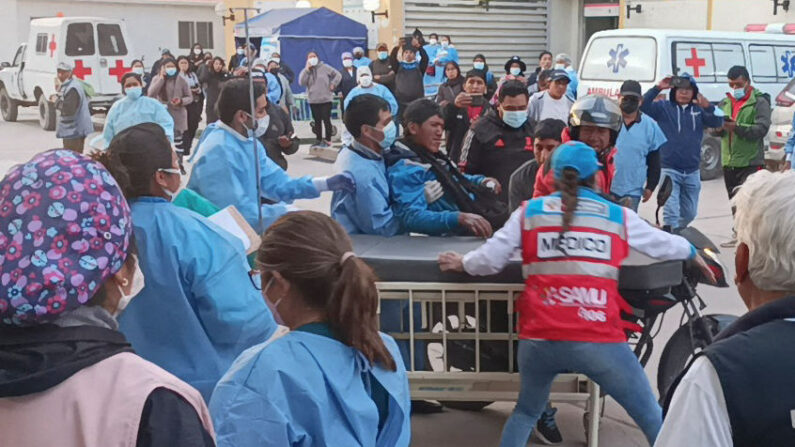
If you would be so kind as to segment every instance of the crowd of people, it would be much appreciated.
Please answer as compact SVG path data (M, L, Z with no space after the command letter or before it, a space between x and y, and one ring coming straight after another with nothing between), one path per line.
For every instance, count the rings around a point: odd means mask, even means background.
M147 74L139 60L121 80L122 99L110 109L98 152L83 156L85 96L67 65L58 67L62 86L60 134L66 148L43 152L11 170L0 183L0 426L5 441L15 445L260 446L409 446L411 411L436 407L410 398L405 364L412 364L404 344L379 331L399 321L408 303L379 307L374 273L354 252L349 235L471 235L489 240L472 253L440 253L439 269L484 276L501 271L515 252L521 252L526 287L518 308L520 396L502 435L501 446L525 446L532 431L550 445L563 441L547 398L554 375L573 371L588 375L630 413L652 446L786 444L795 437L784 415L793 401L790 387L751 394L747 382L792 383L793 354L780 340L795 334L793 243L788 231L795 174L762 173L762 140L770 123L770 100L751 85L747 69L736 65L727 72L728 97L715 107L702 97L692 76L667 77L645 93L634 79L622 83L618 101L597 94L577 98L577 77L570 56L542 51L533 70L518 55L506 61L501 79L490 71L483 54L473 57L472 70L462 73L451 37L413 33L392 50L380 43L373 61L359 47L341 55L343 70L338 72L310 51L298 76L273 53L262 59L254 47L241 47L228 63L194 46L190 54L175 59L167 49ZM714 281L714 274L679 232L695 220L700 188L700 140L707 127L722 138L725 181L735 219L738 290L751 311L699 354L668 398L666 419L640 364L626 343L617 270L632 248L658 260L688 260ZM292 80L306 87L320 145L331 140L330 107L336 94L342 97L347 136L330 177L290 177L285 156L298 150L290 114ZM250 258L241 242L206 217L233 205L263 241ZM663 175L674 183L661 229L637 216L638 204L648 201ZM291 202L316 197L332 192L329 215L299 210ZM567 287L598 287L603 293L579 307L558 291ZM193 152L190 177L183 183L183 157L190 154L203 112L209 122ZM604 250L593 250L579 240L601 241Z

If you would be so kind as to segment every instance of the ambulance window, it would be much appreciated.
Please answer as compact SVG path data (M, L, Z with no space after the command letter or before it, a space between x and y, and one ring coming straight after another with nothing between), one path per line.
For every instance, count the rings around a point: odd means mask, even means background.
M775 58L774 62L777 68L777 78L778 82L787 82L793 78L793 74L795 74L795 47L791 46L775 46Z
M777 79L776 59L772 45L758 45L750 44L749 49L751 66L750 67L752 76L754 82L763 83L775 83Z
M738 44L722 44L714 43L712 46L715 69L716 82L725 82L727 79L727 75L730 68L734 66L746 66L745 56L743 50L742 45Z
M655 77L657 54L655 39L648 37L628 37L602 37L594 39L591 43L582 64L580 77L584 80L609 81L620 81L631 79L643 82L653 81Z
M39 33L36 37L36 54L45 54L47 51L48 35L45 33Z
M127 54L127 50L121 28L118 24L97 24L99 54L102 56L122 56Z
M91 23L70 23L67 28L67 37L65 49L66 56L85 56L95 54L94 29Z
M712 48L709 43L687 42L675 42L673 45L673 75L680 75L687 73L694 77L698 81L710 83L723 82L724 78L717 82L715 74L715 68Z

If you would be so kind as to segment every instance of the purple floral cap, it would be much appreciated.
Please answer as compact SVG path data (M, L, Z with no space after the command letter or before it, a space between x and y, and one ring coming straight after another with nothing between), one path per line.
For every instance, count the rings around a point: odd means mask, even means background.
M102 165L81 154L61 149L40 153L28 162L12 168L0 183L0 324L23 326L49 322L63 312L86 304L107 278L120 270L126 257L132 231L129 207L116 181Z

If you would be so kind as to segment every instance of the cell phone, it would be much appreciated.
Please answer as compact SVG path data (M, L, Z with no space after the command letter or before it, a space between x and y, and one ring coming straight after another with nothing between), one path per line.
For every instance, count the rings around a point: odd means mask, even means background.
M471 104L473 105L471 106L482 106L485 102L485 97L482 95L471 95L472 100Z

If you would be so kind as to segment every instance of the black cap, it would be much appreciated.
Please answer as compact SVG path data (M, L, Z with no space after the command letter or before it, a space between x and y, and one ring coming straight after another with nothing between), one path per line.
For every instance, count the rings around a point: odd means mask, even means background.
M620 91L620 95L625 96L631 96L642 97L642 93L641 86L638 81L630 80L626 80L621 86Z
M526 72L526 65L521 59L519 56L512 56L506 63L504 67L506 72L506 73L510 71L510 67L515 63L518 63L522 72Z
M569 75L565 70L559 69L555 69L557 70L553 70L550 76L550 81L556 81L565 79L566 81L570 82L571 80Z
M672 80L671 84L675 88L682 88L686 89L688 88L692 88L692 83L689 77L681 76L675 76Z
M473 70L468 71L465 76L465 79L467 79L475 77L481 78L485 83L486 81L486 75L485 71L476 69L471 69Z

